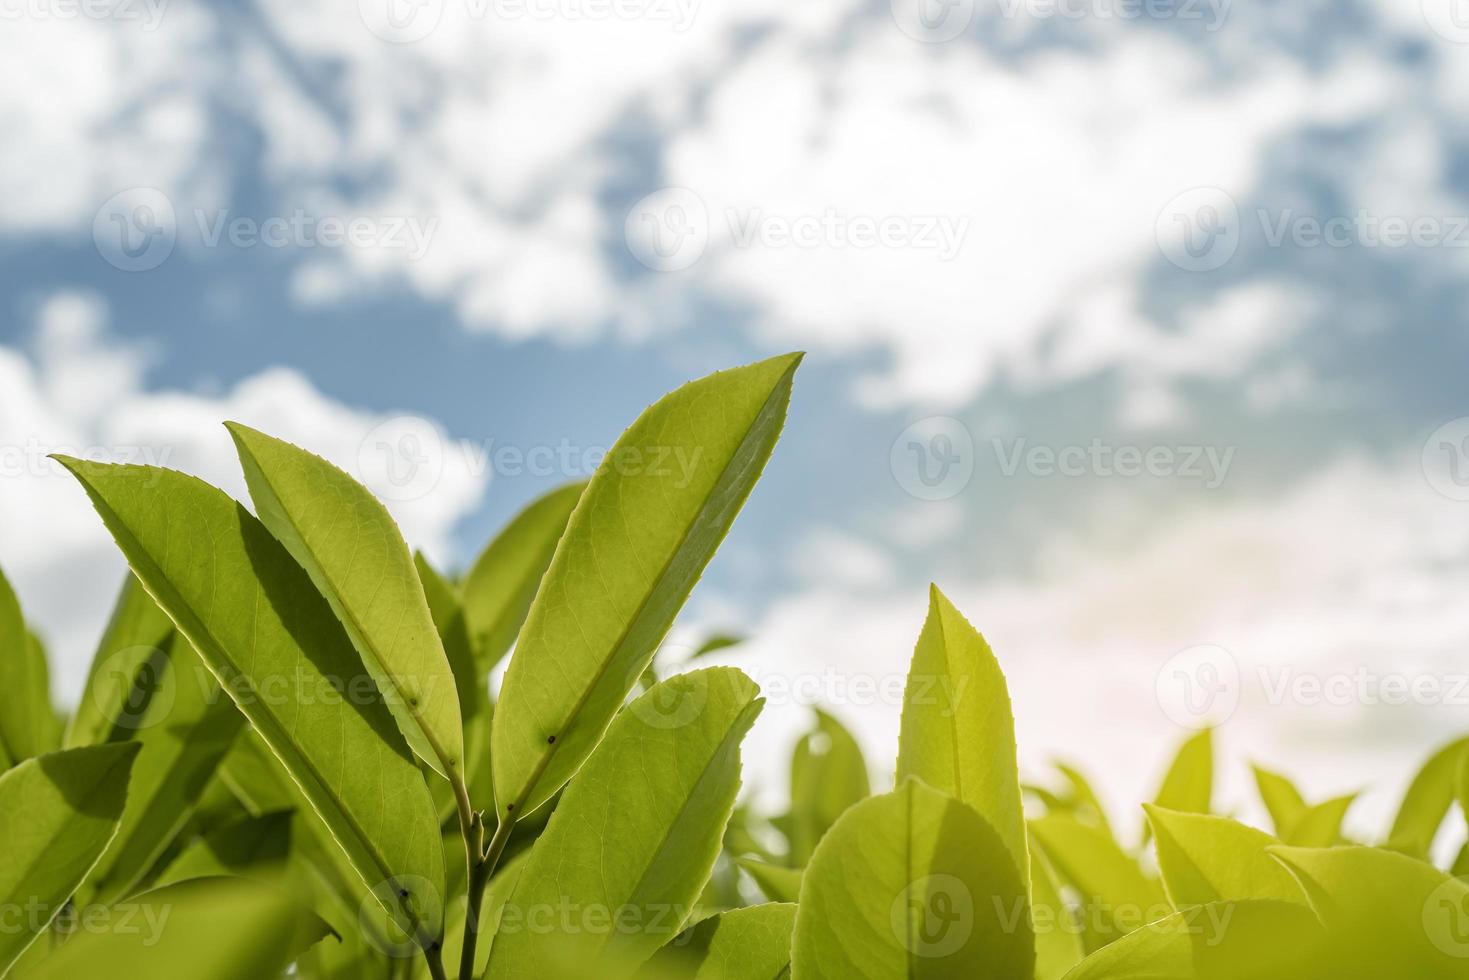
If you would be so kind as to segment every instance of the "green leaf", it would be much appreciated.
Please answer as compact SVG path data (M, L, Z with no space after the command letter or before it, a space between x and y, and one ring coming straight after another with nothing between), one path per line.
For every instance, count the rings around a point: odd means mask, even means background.
M848 808L870 795L869 774L859 745L847 729L834 717L818 708L816 728L798 741L793 754L790 777L791 807L788 825L790 843L789 864L796 867L805 867L820 839Z
M97 864L81 893L87 902L110 905L132 893L187 822L222 759L243 725L244 717L222 691L184 639L176 634L167 651L167 666L144 714L137 721L133 740L142 747L133 768L127 803L115 840Z
M690 662L739 645L746 641L746 637L734 634L714 634L705 639L688 658Z
M1030 822L1032 834L1062 881L1079 893L1088 948L1091 952L1118 939L1148 922L1167 916L1173 911L1160 884L1146 875L1133 857L1126 852L1106 830L1062 814L1052 814Z
M1034 945L1027 899L1028 890L998 833L974 809L911 778L892 793L871 798L849 809L820 843L804 877L793 943L793 977L798 980L832 977L918 978L982 977L986 980L1030 980L1034 967Z
M190 980L257 980L280 976L297 954L329 933L326 924L300 907L286 893L259 882L236 878L206 878L191 880L145 893L100 917L103 921L81 931L30 971L22 980L69 980L80 977L160 978L186 977Z
M1064 763L1056 763L1056 768L1068 782L1071 792L1069 801L1074 811L1074 815L1103 829L1110 836L1114 836L1106 810L1088 779L1079 769Z
M389 512L365 487L323 458L237 423L225 423L235 443L258 518L306 571L342 623L413 751L447 779L463 778L463 726L455 681L409 551Z
M1065 980L1343 980L1360 975L1341 971L1312 912L1299 903L1249 901L1193 906L1142 927L1090 956L1065 976Z
M389 711L383 706L345 632L306 575L261 523L219 490L186 475L158 468L101 464L61 458L82 483L142 584L171 618L321 816L361 879L406 929L417 923L424 942L437 933L434 903L443 901L443 852L429 791Z
M191 879L220 876L264 877L268 880L279 875L290 855L292 828L295 813L287 810L273 812L260 817L245 816L215 828L182 851L163 871L153 884L160 887Z
M682 387L645 411L617 442L580 499L540 587L507 672L493 723L492 749L495 794L500 814L518 817L548 801L585 761L638 679L757 480L780 434L800 355L789 355L713 375Z
M483 672L487 673L508 653L526 619L537 590L547 570L572 513L587 484L580 482L558 488L534 501L514 517L492 541L474 564L463 583L463 605L473 650Z
M127 738L136 727L136 721L141 718L153 693L154 674L163 667L165 659L164 647L174 625L129 572L91 665L85 688L67 728L63 744L69 748Z
M1344 961L1352 964L1354 977L1462 978L1465 974L1465 958L1469 956L1469 884L1450 877L1418 859L1383 849L1363 847L1313 849L1278 846L1271 851L1304 886L1310 902Z
M803 873L801 869L787 868L747 858L735 859L735 864L749 874L764 895L773 902L782 903L792 903L798 901Z
M60 727L50 697L49 674L43 647L27 628L17 599L4 575L0 572L0 750L12 765L38 755L52 751L60 745Z
M1255 765L1253 771L1260 796L1271 818L1275 834L1283 840L1287 840L1291 830L1308 809L1305 800L1293 783L1285 777Z
M916 647L904 695L897 769L897 782L913 776L972 807L998 832L1024 880L1029 878L1029 856L1019 777L1012 705L1004 675L988 644L936 586L931 586L928 614Z
M740 783L740 743L763 705L755 685L741 672L728 668L711 668L671 678L638 699L614 721L603 741L564 794L499 914L489 960L488 978L538 976L597 959L599 977L627 976L683 927L713 867Z
M1446 746L1434 754L1414 778L1400 806L1389 835L1389 846L1396 850L1426 859L1456 796L1458 774L1461 761L1469 751L1469 739L1461 739Z
M735 909L708 917L686 930L661 949L649 963L646 973L662 978L685 978L689 980L771 980L788 974L791 957L791 938L796 916L796 904L780 903Z
M1348 794L1305 809L1284 839L1285 844L1302 847L1328 847L1342 842L1341 830L1346 814L1357 798L1357 794Z
M0 905L10 910L27 910L18 927L10 916L0 934L0 973L1 977L61 910L113 838L126 800L129 775L138 750L136 745L118 744L75 749L34 757L0 775L0 841L4 841L4 860L0 862Z
M1212 730L1206 729L1187 739L1180 748L1167 773L1154 802L1157 807L1178 812L1207 814L1212 810L1214 760Z
M1145 808L1156 839L1157 856L1164 887L1174 907L1180 910L1188 906L1248 900L1268 900L1304 903L1304 896L1296 882L1271 855L1269 849L1280 844L1275 838L1230 819L1207 815L1177 812L1149 805Z
M1085 948L1080 927L1075 921L1062 896L1059 882L1044 855L1035 841L1030 839L1031 909L1036 945L1036 961L1035 980L1058 980L1085 957Z

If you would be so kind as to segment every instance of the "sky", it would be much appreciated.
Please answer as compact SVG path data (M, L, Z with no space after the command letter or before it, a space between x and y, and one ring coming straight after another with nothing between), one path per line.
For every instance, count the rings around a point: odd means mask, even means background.
M1469 405L1463 382L1469 339L1469 5L1460 0L532 0L0 0L0 559L32 622L52 646L55 699L74 704L124 565L79 489L44 458L55 450L183 468L244 495L224 419L237 419L322 452L383 494L410 541L447 569L464 569L498 527L539 493L582 476L644 406L691 377L789 350L806 350L785 434L762 482L691 600L664 658L712 629L750 635L724 657L760 680L771 702L754 734L746 783L763 800L782 797L783 757L818 701L860 735L879 786L891 779L903 677L935 582L986 635L1009 677L1026 776L1049 783L1056 758L1090 768L1119 812L1152 795L1175 745L1203 724L1217 724L1225 810L1253 814L1249 762L1293 773L1313 800L1368 789L1348 826L1378 837L1413 768L1469 718Z

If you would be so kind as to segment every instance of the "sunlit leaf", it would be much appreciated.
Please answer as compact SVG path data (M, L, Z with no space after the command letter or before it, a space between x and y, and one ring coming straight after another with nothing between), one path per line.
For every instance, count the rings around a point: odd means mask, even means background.
M292 811L276 811L260 817L246 816L218 827L186 848L167 866L153 883L156 888L196 878L222 876L279 877L290 855L291 837L294 815Z
M1027 900L1028 890L998 833L970 807L909 778L894 792L868 799L849 809L820 843L804 876L793 942L792 974L795 980L842 977L906 978L983 977L987 980L1031 980L1034 968L1034 945Z
M166 666L165 643L174 625L129 572L91 665L85 689L68 724L64 739L65 747L75 747L128 737L134 730L156 688L156 674Z
M443 902L444 858L430 794L401 734L341 626L308 577L263 525L220 491L186 475L157 468L90 463L62 457L61 462L79 478L143 585L172 619L322 817L363 882L404 927L415 927L426 942L439 931L435 907Z
M1159 865L1166 893L1176 909L1213 903L1260 900L1304 903L1305 897L1297 883L1271 855L1269 849L1281 843L1273 837L1230 819L1201 814L1176 812L1149 805L1147 815L1154 832Z
M301 565L341 621L412 750L442 775L462 778L464 761L463 726L455 682L408 548L388 511L369 491L345 472L318 456L240 424L228 423L259 519Z
M1271 817L1273 827L1276 835L1284 841L1296 823L1309 808L1300 792L1290 780L1283 776L1254 765L1253 770L1257 787L1262 801Z
M738 859L735 863L751 877L764 895L773 902L785 903L798 901L803 873L801 869L783 867L751 859Z
M1299 816L1284 839L1285 844L1302 847L1329 847L1342 842L1342 825L1348 811L1358 798L1355 793L1328 800L1316 805L1307 807Z
M637 681L761 473L782 429L799 355L788 355L716 374L678 389L644 412L615 444L579 501L539 589L505 677L493 724L492 752L498 812L515 816L533 811L552 796L581 766Z
M1030 852L1031 896L1032 921L1036 945L1035 980L1058 980L1084 958L1086 952L1080 924L1076 922L1061 893L1059 882L1036 842L1029 842Z
M1134 858L1122 849L1106 830L1080 821L1070 815L1048 815L1030 823L1031 831L1061 881L1075 890L1080 899L1088 951L1095 951L1147 923L1166 916L1173 911L1159 882L1147 876Z
M51 701L48 668L43 647L28 630L17 599L4 575L0 572L0 750L11 765L55 749L60 745L60 727Z
M1469 750L1469 739L1460 739L1437 751L1426 763L1411 783L1399 808L1389 835L1389 847L1426 859L1457 794L1457 782L1460 763Z
M928 615L917 643L905 689L897 769L898 783L911 776L971 806L998 832L1023 878L1029 880L1029 858L1017 760L1013 711L1005 677L987 643L936 586L931 586Z

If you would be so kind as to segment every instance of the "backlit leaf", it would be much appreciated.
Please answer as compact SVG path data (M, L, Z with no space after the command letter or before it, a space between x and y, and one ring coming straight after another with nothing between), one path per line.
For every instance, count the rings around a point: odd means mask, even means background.
M681 934L658 952L644 972L660 978L695 980L774 980L788 973L791 957L791 938L797 912L794 903L760 905L730 910L704 919Z

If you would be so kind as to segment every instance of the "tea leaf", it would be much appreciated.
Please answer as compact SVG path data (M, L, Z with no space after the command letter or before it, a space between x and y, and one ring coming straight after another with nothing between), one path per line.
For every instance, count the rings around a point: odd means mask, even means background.
M67 728L63 743L68 748L101 743L130 735L133 721L141 717L153 692L151 672L163 666L165 641L173 630L173 624L129 571L125 580L110 620L93 658L85 688Z
M766 897L773 902L782 903L792 903L798 901L803 873L801 869L783 867L752 859L740 858L735 861L737 866L747 872Z
M5 859L0 862L0 904L11 910L34 909L36 914L7 917L7 927L0 930L0 973L1 977L60 911L113 838L126 800L129 776L139 747L126 743L69 750L31 758L0 775L0 841L4 842Z
M796 904L782 903L740 908L709 916L687 930L661 949L649 963L645 973L660 977L694 980L771 980L788 974L791 957L791 938L796 916Z
M1153 804L1160 808L1185 813L1209 813L1212 808L1213 786L1213 747L1212 730L1206 729L1191 737L1182 744L1165 777Z
M500 913L489 959L488 978L539 976L568 964L597 962L599 977L627 976L681 929L712 870L740 783L740 743L763 705L755 685L740 670L711 668L671 678L633 702L611 725L605 738L563 795ZM551 928L538 928L552 909ZM616 915L616 928L598 927ZM561 915L569 907L570 922Z
M994 980L1031 980L1034 968L1034 945L1027 900L1028 889L999 834L972 808L909 778L894 792L865 800L848 810L819 844L804 877L793 942L792 976L797 980L850 976L927 978L973 976Z
M183 638L176 635L168 643L166 667L144 715L136 721L132 740L142 747L132 770L127 803L114 841L98 863L80 893L88 903L110 905L132 893L192 815L195 806L244 723L244 717L221 690Z
M1254 766L1253 770L1260 797L1271 817L1275 834L1283 840L1287 838L1291 830L1309 808L1304 799L1292 782L1282 775Z
M235 443L259 519L305 570L338 617L382 693L405 738L416 754L447 779L463 779L464 750L461 711L454 679L407 546L389 512L365 487L323 458L237 423L225 423Z
M1296 882L1268 852L1280 842L1268 835L1230 819L1206 815L1175 812L1154 806L1145 807L1155 836L1159 866L1168 897L1177 910L1193 905L1250 900L1270 900L1304 903L1304 896Z
M297 905L286 892L249 879L216 877L190 880L145 893L105 916L105 928L84 929L26 974L26 980L68 980L79 977L188 978L192 980L255 980L279 976L299 953L328 934L327 924Z
M793 754L790 779L791 809L787 825L791 848L788 860L791 865L801 867L806 864L820 839L848 808L870 795L869 775L860 747L848 730L835 718L821 709L816 709L817 727L799 740Z
M1347 812L1357 799L1357 794L1348 794L1305 809L1284 839L1285 844L1302 847L1331 847L1341 842L1341 828Z
M1456 796L1458 772L1461 761L1469 751L1469 739L1461 739L1444 747L1432 756L1414 778L1399 808L1389 835L1389 847L1422 858L1426 858Z
M1082 937L1062 896L1059 882L1041 850L1034 840L1030 840L1031 908L1036 940L1036 963L1035 980L1057 980L1078 964L1086 956Z
M375 696L363 696L362 665L344 630L305 573L260 522L222 492L192 477L159 468L101 464L60 458L84 486L142 584L169 615L324 820L360 878L406 929L421 920L420 936L437 932L432 903L443 901L443 852L429 792L391 715Z
M904 695L897 772L899 784L910 775L974 808L998 832L1024 880L1029 878L1029 856L1019 777L1012 705L1004 675L987 643L936 586L931 586L928 614L916 647Z
M1084 823L1069 815L1048 815L1030 823L1032 834L1060 878L1079 893L1088 947L1092 951L1116 940L1144 923L1167 915L1171 909L1160 883L1145 875L1138 863L1104 829Z
M482 671L488 673L508 653L522 627L566 525L587 484L580 482L558 488L534 501L514 517L481 554L464 580L462 601L471 644Z
M192 879L219 876L273 877L280 874L290 854L294 812L287 810L271 812L261 817L245 816L221 825L187 847L168 865L153 883L156 888Z
M495 795L501 815L519 816L535 810L565 784L591 752L650 661L658 645L755 484L780 434L800 355L789 355L713 375L682 387L646 410L617 442L580 499L541 584L505 677L491 732Z
M50 699L49 674L43 647L27 628L17 599L8 581L0 572L0 752L12 765L58 748L60 740L60 726Z

